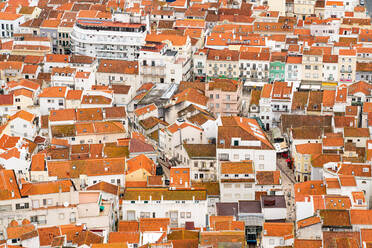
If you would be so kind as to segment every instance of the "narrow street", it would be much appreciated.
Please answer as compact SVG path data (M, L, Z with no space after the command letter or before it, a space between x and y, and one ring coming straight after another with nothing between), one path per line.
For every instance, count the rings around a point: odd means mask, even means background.
M296 217L295 201L294 196L294 184L295 182L294 175L291 169L288 168L287 164L285 159L280 158L277 162L277 167L281 172L281 176L283 188L283 193L284 193L287 205L287 221L295 221Z

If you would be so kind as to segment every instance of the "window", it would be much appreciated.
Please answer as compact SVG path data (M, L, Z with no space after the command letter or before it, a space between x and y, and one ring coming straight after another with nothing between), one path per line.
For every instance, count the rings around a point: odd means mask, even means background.
M240 184L238 183L236 183L235 186L235 188L240 188Z
M180 216L181 218L185 218L185 212L180 212Z
M213 99L213 94L210 94L210 99Z
M250 154L245 154L245 160L250 160Z
M229 159L229 154L223 153L225 154L219 154L219 160L226 161L230 160ZM221 143L221 144L225 144L223 143L225 142Z
M59 219L62 220L64 220L65 216L64 217L64 213L60 213L59 215Z
M234 160L238 160L239 158L239 154L234 154Z
M33 200L32 203L33 208L39 208L39 200Z
M264 164L259 164L259 168L260 170L264 170Z
M270 245L274 245L274 239L270 239L269 242Z
M191 212L187 212L186 216L187 218L191 218Z
M244 188L252 188L252 184L245 183L244 186Z
M219 103L216 103L216 107L217 109L221 106L220 105Z
M264 155L259 155L259 160L264 160Z
M224 183L224 188L227 189L228 189L232 188L232 184L228 183L226 183L225 185Z
M226 100L230 100L230 95L226 95Z
M216 99L219 99L219 94L216 94Z

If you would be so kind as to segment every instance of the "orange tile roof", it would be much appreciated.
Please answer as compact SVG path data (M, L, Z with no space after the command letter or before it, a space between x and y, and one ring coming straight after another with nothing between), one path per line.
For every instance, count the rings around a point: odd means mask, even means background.
M326 6L344 6L342 1L326 1Z
M365 196L363 191L355 191L353 192L352 193L353 201L355 204L358 200L362 200L363 203L365 203Z
M15 114L9 117L9 121L11 121L17 118L20 118L24 120L29 122L33 122L33 120L34 120L36 116L33 114L23 110L18 111L16 114Z
M356 56L356 50L354 49L349 50L345 49L340 49L339 51L339 55L342 56Z
M170 219L168 218L140 218L139 223L139 228L140 232L151 231L167 231L170 224Z
M23 220L24 224L20 225L15 221L13 220L7 228L6 227L7 237L9 239L20 239L22 235L29 233L35 230L35 226L32 224L26 219Z
M294 248L321 248L323 247L322 242L322 240L318 240L304 239L295 239L294 242Z
M18 19L22 17L23 16L18 14L6 12L0 12L0 20L7 21L13 21Z
M326 178L326 182L327 188L331 188L329 189L334 188L332 189L336 188L340 189L341 188L340 185L339 180L336 178Z
M296 152L302 154L308 154L312 155L314 154L318 154L322 153L322 144L320 143L304 143L306 144L302 144L296 145Z
M178 104L182 102L189 102L203 106L206 106L208 101L208 97L205 96L203 92L194 88L188 88L173 96L174 101L175 99L175 104Z
M83 92L82 90L68 90L67 97L66 95L66 100L81 100L81 99Z
M32 183L26 183L22 185L21 194L23 196L37 195L48 194L58 193L61 189L63 193L64 192L68 192L70 191L70 187L74 187L73 183L69 180L61 180L59 181L40 182Z
M157 110L157 106L153 103L152 104L139 108L138 108L134 110L134 114L138 117L151 112Z
M16 96L23 96L31 98L33 98L33 91L26 89L18 89L13 91L15 97Z
M352 225L372 225L372 210L356 210L352 209L351 211L350 209L350 220Z
M54 98L64 98L66 96L67 88L68 87L58 86L60 87L54 86L56 87L52 87L44 88L43 90L39 95L39 97Z
M343 137L324 137L322 140L323 146L330 147L343 147L344 145L344 141Z
M67 63L65 64L69 63L69 57L68 55L60 54L49 54L45 55L45 61L51 63Z
M334 90L324 90L323 93L323 106L326 107L333 107L335 102L335 95L336 91Z
M55 176L59 178L79 178L80 175L94 176L113 175L124 175L125 160L122 156L118 158L92 159L83 160L75 161L48 161L47 165L48 171L49 176Z
M151 33L146 35L146 42L162 42L169 41L174 46L184 46L187 44L187 40L188 36L184 36L171 34L159 34Z
M50 246L54 238L60 236L61 234L60 228L56 226L52 226L54 227L48 227L38 228L39 240L40 246Z
M344 187L354 187L358 184L356 184L355 176L351 175L339 175L339 177L340 185Z
M16 178L14 173L13 170L10 170L0 169L0 176L1 180L0 187L0 200L8 200L21 198Z
M30 170L33 171L44 171L45 169L45 154L43 153L38 153L40 154L35 154L32 156L32 160Z
M127 160L127 165L126 174L129 174L134 172L140 169L143 169L147 171L152 175L155 175L156 166L154 162L145 155L143 154L142 154Z
M294 238L294 227L293 223L275 223L265 222L263 225L263 230L264 236L271 237L282 237L286 240L289 239Z
M298 201L302 201L307 197L311 195L322 195L326 194L326 187L322 180L313 180L311 181L304 182L300 183L296 183L294 186L295 190L295 200Z
M140 233L138 232L110 232L109 234L108 243L124 243L135 244L139 244L140 242Z
M272 84L265 84L262 91L261 92L261 98L270 98L273 86Z
M363 229L359 230L361 231L361 241L364 242L372 242L372 229Z
M139 230L139 222L137 221L126 221L120 220L118 224L118 231L121 232L138 232Z
M76 114L75 109L61 109L57 110L51 110L49 116L49 122L62 121L76 121Z
M297 221L297 228L302 228L310 226L316 224L320 223L321 221L320 217L316 216L313 216L311 217Z
M248 160L250 161L232 162L222 162L220 166L221 166L221 174L250 174L254 173L254 171L252 161Z
M347 210L351 208L351 201L349 197L347 196L340 196L326 195L325 197L324 195L325 204L325 208L328 209L345 209Z
M65 225L60 225L59 227L62 235L66 235L66 240L71 242L76 234L84 230L84 225L77 225L71 224L67 224Z

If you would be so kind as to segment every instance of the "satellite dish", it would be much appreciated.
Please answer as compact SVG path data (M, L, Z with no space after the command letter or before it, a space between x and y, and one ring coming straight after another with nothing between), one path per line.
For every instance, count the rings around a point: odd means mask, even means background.
M69 203L68 202L64 202L63 205L64 207L68 207L69 205Z

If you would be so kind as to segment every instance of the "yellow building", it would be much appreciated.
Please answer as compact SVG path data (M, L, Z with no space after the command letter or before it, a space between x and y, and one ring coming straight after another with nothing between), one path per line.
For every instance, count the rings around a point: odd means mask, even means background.
M323 153L322 152L322 144L320 143L307 143L303 144L295 145L295 149L293 157L294 158L295 176L295 177L298 182L302 182L310 180L311 174L311 160L314 155Z

